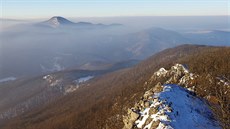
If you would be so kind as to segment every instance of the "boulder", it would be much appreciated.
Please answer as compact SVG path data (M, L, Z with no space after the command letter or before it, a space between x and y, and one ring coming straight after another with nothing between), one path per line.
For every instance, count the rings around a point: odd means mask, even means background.
M152 107L151 109L150 107L149 113L150 115L155 114L159 111L157 109Z
M135 112L130 109L128 109L128 115L126 116L124 116L123 121L124 125L123 129L131 129L133 126L135 121L138 119L139 115L139 114Z
M149 101L145 101L144 105L146 108L150 106L150 105Z

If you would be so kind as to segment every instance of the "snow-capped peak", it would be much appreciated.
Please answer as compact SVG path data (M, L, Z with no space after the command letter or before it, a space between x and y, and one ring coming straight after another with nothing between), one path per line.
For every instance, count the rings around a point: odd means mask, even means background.
M49 20L49 21L52 25L57 26L61 25L60 24L60 23L57 17L54 17Z
M68 20L67 19L60 16L55 16L51 18L47 21L48 24L55 28L61 25L70 25L74 24L74 23Z

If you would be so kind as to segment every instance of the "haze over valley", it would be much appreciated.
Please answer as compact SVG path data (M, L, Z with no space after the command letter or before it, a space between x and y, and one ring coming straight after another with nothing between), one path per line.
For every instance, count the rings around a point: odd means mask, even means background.
M21 1L9 0L1 0L0 5L0 124L0 129L191 129L229 129L230 125L230 24L229 0L140 0L55 0L25 0Z
M230 32L222 29L228 27L224 21L221 20L228 18L223 16L217 17L206 17L216 21L212 22L207 21L199 25L204 27L202 28L194 28L193 30L189 29L196 25L191 24L188 26L176 24L176 19L180 22L197 19L202 21L205 20L201 17L149 17L149 19L153 19L153 21L148 21L145 27L140 19L140 23L131 24L131 25L124 21L127 19L137 20L143 17L130 18L114 18L115 21L122 21L126 24L114 22L106 23L92 23L87 21L75 22L60 16L55 16L44 21L24 23L20 23L4 29L2 30L0 35L1 41L1 55L5 55L0 57L1 63L1 69L0 73L1 80L8 78L17 78L29 76L40 75L46 73L68 69L75 69L84 67L87 65L96 63L104 64L115 63L127 60L142 60L161 50L183 44L198 44L219 46L217 45L229 46L229 42ZM155 18L159 21L174 20L172 25L168 24L168 28L162 28L162 23L155 23ZM172 30L177 26L181 30ZM142 18L146 22L147 17ZM4 26L7 22L5 20L3 24ZM153 27L149 27L151 22ZM208 26L208 24L213 24L213 26ZM159 24L160 27L156 26Z

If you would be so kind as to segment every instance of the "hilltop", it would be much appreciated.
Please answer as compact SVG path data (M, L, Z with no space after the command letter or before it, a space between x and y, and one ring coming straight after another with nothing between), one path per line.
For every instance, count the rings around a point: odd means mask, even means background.
M25 113L10 120L5 124L3 129L21 128L28 129L36 129L45 128L49 129L78 128L101 128L115 129L124 127L124 117L131 108L142 99L144 94L152 89L156 88L158 83L162 89L154 93L162 103L165 102L166 106L171 102L173 103L172 108L186 113L191 106L192 105L188 105L182 111L177 104L171 99L164 101L162 100L171 96L178 95L184 99L185 103L179 103L187 105L186 101L193 101L198 107L194 106L194 115L199 114L197 118L208 123L211 121L216 121L214 125L207 124L206 128L213 127L219 128L220 127L225 128L229 127L229 99L229 89L229 72L230 60L228 56L230 53L230 47L217 47L197 45L183 45L173 48L167 49L156 54L145 60L132 68L125 69L106 74L92 80L88 84L66 96L61 97L55 101L39 107L35 110ZM176 64L181 64L184 65L174 72L167 72ZM187 116L179 111L167 115L172 120L174 115ZM178 124L172 122L169 126L177 128ZM204 108L208 112L204 114L200 113ZM190 72L188 73L182 70L186 69ZM205 106L198 106L206 102ZM188 95L188 99L183 97ZM183 117L179 117L178 119L183 119ZM176 91L171 93L170 90Z

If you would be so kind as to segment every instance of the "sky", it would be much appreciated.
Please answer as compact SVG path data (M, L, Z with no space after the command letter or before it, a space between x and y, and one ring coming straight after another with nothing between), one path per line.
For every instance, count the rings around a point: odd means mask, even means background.
M1 18L14 19L22 19L29 18L27 19L40 18L45 18L54 16L75 17L108 17L131 16L182 16L219 15L230 15L230 0L0 0L0 14Z

